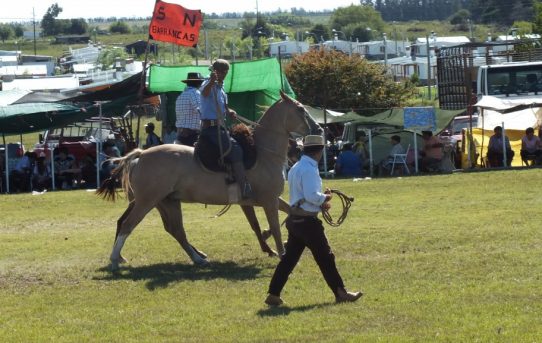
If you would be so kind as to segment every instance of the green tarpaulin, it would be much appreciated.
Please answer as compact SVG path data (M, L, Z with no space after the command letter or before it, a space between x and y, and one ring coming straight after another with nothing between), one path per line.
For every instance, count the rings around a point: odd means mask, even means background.
M12 134L19 134L38 131L65 126L65 125L99 115L99 106L92 105L82 108L76 106L58 103L26 103L6 106L0 106L0 133L9 135ZM136 101L137 95L121 98L114 101L108 102L102 104L102 116L109 117L119 114L127 105Z
M387 126L399 129L403 129L404 123L404 112L402 108L395 108L377 114L372 116L359 116L359 119L352 122L368 127L376 127ZM456 116L464 112L466 110L449 110L435 109L436 115L436 125L437 127L436 132L442 131L452 120Z
M241 115L252 120L257 120L264 110L280 98L279 92L281 87L287 95L294 97L295 95L284 75L281 76L280 66L278 60L274 58L244 62L235 62L231 64L231 68L224 82L224 87L228 95L230 107L234 109ZM205 76L209 75L209 66L178 66L172 67L151 65L149 75L149 90L153 93L169 93L168 96L177 96L168 92L182 92L186 85L180 81L186 78L188 72L198 72Z

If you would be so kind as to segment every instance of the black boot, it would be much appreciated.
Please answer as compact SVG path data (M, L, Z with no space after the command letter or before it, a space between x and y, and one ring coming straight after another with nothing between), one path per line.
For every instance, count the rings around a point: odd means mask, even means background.
M252 189L250 184L246 176L243 162L235 162L233 163L232 164L232 168L234 176L241 190L241 195L243 199L253 198L252 197Z

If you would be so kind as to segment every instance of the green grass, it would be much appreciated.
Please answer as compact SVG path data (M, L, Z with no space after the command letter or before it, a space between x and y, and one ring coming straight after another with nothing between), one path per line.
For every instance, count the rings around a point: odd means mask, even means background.
M305 253L282 293L288 306L271 310L262 303L277 259L264 256L238 207L233 207L223 218L209 219L220 207L195 204L183 205L188 237L193 244L210 255L211 265L205 268L194 267L178 245L163 229L157 211L152 211L128 238L123 253L131 262L116 276L107 270L116 221L126 206L126 202L108 203L85 191L53 192L41 196L21 195L0 195L0 324L0 342L52 341L57 342L111 341L134 342L160 341L215 342L293 341L368 342L534 342L542 339L542 290L541 284L542 238L539 220L542 199L534 185L542 176L542 169L522 170L383 179L355 182L348 180L324 180L324 186L340 189L356 198L346 222L338 229L328 229L327 234L336 255L337 263L347 286L353 290L363 289L366 295L357 303L336 305L310 254Z

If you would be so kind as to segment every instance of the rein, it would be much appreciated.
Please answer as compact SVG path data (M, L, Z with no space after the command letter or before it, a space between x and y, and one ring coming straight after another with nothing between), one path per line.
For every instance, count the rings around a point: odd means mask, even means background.
M342 212L336 222L334 222L328 210L322 209L322 216L326 223L333 227L337 227L341 225L346 218L352 202L354 201L354 198L348 196L340 191L335 189L331 189L330 192L336 194L340 198L342 205Z

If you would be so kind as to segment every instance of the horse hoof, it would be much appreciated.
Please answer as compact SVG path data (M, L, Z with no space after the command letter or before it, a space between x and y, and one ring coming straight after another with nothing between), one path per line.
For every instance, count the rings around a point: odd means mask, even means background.
M121 256L119 259L119 264L123 264L128 263L128 260Z
M273 250L270 250L272 251L267 252L269 257L275 257L279 255Z

